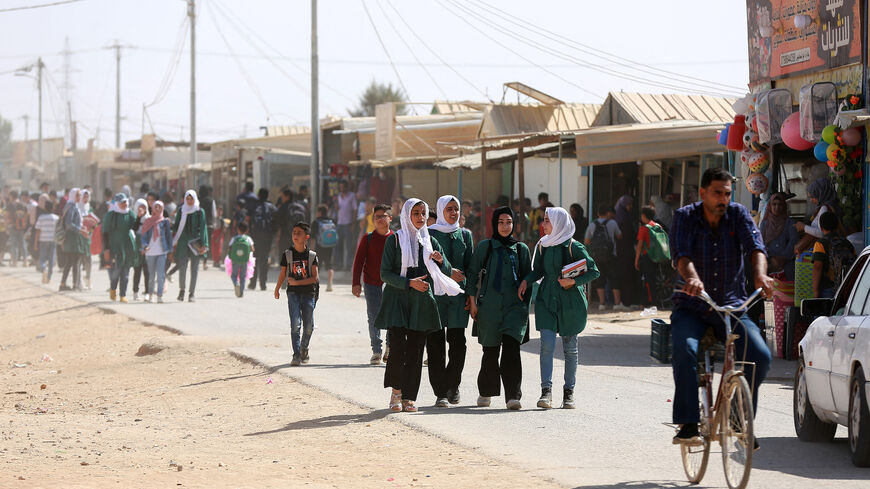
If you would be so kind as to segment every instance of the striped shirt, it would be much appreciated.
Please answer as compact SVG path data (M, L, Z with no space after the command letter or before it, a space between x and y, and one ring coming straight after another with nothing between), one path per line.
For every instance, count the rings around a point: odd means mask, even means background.
M35 227L39 232L39 242L51 242L55 240L55 230L56 224L60 217L52 213L45 213L37 218Z

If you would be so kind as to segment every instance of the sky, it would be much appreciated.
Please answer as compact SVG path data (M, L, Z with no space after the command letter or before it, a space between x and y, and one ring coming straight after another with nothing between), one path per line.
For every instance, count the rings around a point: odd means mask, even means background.
M505 82L519 81L566 102L601 103L609 91L718 94L737 97L746 91L748 76L745 3L741 1L639 0L536 0L318 0L318 25L320 93L319 114L345 116L372 79L403 88L417 113L428 113L432 100L528 102L528 98L502 88ZM35 79L13 73L42 56L46 73L43 88L43 131L46 138L66 135L66 106L78 123L79 147L94 137L100 147L113 147L115 136L115 43L121 44L121 141L138 139L144 130L169 140L189 139L190 47L186 0L78 0L43 8L3 11L10 8L52 3L58 0L5 0L0 3L0 116L13 122L13 139L25 139L25 116L29 118L28 137L36 138L37 96ZM197 0L196 40L197 140L208 142L262 134L261 125L309 125L310 117L311 0ZM67 42L71 55L62 56Z

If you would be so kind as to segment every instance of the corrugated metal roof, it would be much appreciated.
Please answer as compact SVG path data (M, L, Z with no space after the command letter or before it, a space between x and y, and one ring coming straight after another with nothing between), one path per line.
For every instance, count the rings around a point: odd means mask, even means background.
M466 112L480 112L490 102L479 102L463 101L459 102L441 101L437 100L432 104L431 114L452 114Z
M283 136L303 134L310 134L310 127L306 126L283 126L271 125L265 127L265 136Z
M473 170L481 167L481 153L474 153L453 158L435 163L434 166L452 170L459 168L464 168ZM495 164L516 159L518 155L518 148L493 150L487 152L487 160L488 164ZM529 156L544 152L555 151L558 147L560 142L551 142L533 146L523 147L523 156ZM563 149L567 146L573 146L573 141L569 142L562 142Z
M688 120L704 122L732 122L735 114L732 105L737 99L697 95L663 94L648 94L625 92L610 92L602 108L592 125L597 126L632 123L645 123L672 120Z
M486 137L544 132L571 131L590 127L601 107L601 104L565 104L561 105L495 104L490 107L486 114L481 132L482 136Z

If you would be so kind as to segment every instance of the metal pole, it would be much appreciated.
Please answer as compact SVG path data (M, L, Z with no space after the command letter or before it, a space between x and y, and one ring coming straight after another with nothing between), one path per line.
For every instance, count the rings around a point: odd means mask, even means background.
M116 58L116 103L115 126L115 148L120 148L121 144L120 99L120 78L121 47L116 39L114 46Z
M320 167L319 144L320 135L318 106L319 102L318 97L318 68L319 64L318 60L317 37L317 0L312 0L311 3L311 152L310 175L310 184L309 188L310 194L310 214L312 223L316 216L316 210L320 200L320 190L319 177Z
M458 198L461 203L463 199L462 189L463 191L463 169L459 167L458 171L457 186L457 198Z
M196 135L196 80L195 76L196 68L195 20L195 0L188 0L188 14L190 19L191 39L191 58L190 101L190 154L189 163L192 165L196 163L197 140Z
M37 63L38 102L38 165L41 171L43 163L43 135L42 126L43 120L42 113L42 74L44 66L40 56Z
M559 165L559 206L564 208L563 199L563 169L562 146L562 139L559 135L558 153Z

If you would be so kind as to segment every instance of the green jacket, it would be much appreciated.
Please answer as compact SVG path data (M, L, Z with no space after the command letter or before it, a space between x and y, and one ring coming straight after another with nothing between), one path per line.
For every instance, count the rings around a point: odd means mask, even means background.
M185 226L174 248L174 256L176 261L184 259L191 254L188 244L191 239L199 238L204 246L209 246L209 237L207 232L205 215L204 211L202 209L190 214L185 222ZM172 226L173 238L177 231L180 223L182 213L180 207L176 215L174 224Z
M482 293L478 301L477 328L478 341L483 347L497 346L501 344L502 335L508 335L522 343L528 327L529 303L518 298L518 285L531 271L531 263L529 249L524 243L520 242L507 247L497 240L487 239L478 244L466 273L469 282L466 291L469 296L474 297L478 295L479 277L482 268L486 268ZM501 276L498 277L499 260L501 263ZM496 279L500 277L500 285L496 285Z
M598 278L600 274L595 263L589 255L584 245L572 239L570 239L558 245L550 247L538 247L534 262L533 269L525 278L529 286L543 277L535 303L535 321L537 330L551 330L562 336L570 336L581 333L585 328L587 317L587 297L580 287ZM575 287L563 290L558 281L563 266L585 258L587 262L587 272L575 278Z
M381 278L386 283L380 308L374 325L379 329L400 328L428 332L440 329L441 323L433 292L431 276L425 280L430 284L429 290L423 293L410 288L408 279L428 274L423 262L421 245L418 257L419 267L408 269L406 278L401 276L401 251L396 233L387 237L381 263ZM440 268L443 273L448 276L453 272L446 256ZM437 240L430 237L433 249L444 254Z
M444 251L444 256L452 266L460 269L466 274L473 254L473 240L470 232L460 229L450 233L445 233L435 230L430 230L430 236L436 239ZM435 297L442 325L447 328L467 328L470 313L465 309L466 301L466 294L461 294L453 297L444 295ZM466 289L467 279L459 283L460 287Z
M137 254L133 231L137 218L131 211L123 214L115 212L108 212L105 217L102 224L102 229L103 249L110 251L111 256L117 266L124 268L128 268L134 266L137 258Z

